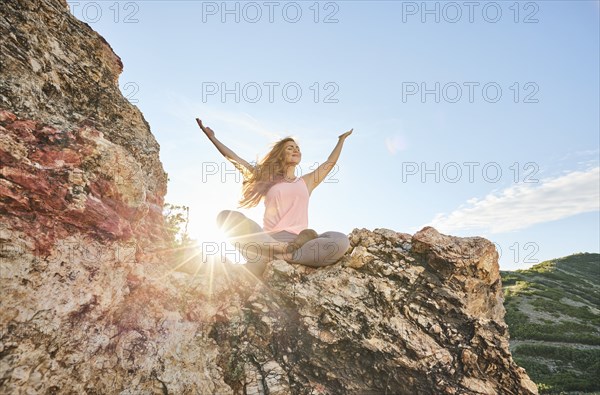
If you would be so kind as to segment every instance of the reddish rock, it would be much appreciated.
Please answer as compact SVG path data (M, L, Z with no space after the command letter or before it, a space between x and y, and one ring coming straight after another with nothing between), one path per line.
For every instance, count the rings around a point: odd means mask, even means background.
M144 175L128 168L135 162L126 151L103 138L103 134L86 126L84 133L79 127L74 132L59 130L41 122L20 119L6 109L2 109L1 133L2 141L13 141L12 145L4 144L0 146L0 157L7 159L0 173L4 180L0 185L2 196L0 210L7 216L13 215L18 218L18 228L38 243L36 250L40 253L49 252L48 248L52 244L63 225L69 224L69 233L72 229L114 240L128 240L133 237L140 245L164 241L163 214L149 209L158 202L162 205L163 197L141 190L146 183L132 184L119 181L115 174L105 174L106 169L118 168L124 174ZM107 152L122 152L118 156L102 155ZM15 152L21 152L26 157L15 157ZM139 200L149 198L148 204Z

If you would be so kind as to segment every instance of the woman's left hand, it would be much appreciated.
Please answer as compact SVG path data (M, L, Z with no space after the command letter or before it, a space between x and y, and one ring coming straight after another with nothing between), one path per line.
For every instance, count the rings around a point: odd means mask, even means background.
M339 136L339 139L344 139L352 133L353 129L352 129L348 131Z

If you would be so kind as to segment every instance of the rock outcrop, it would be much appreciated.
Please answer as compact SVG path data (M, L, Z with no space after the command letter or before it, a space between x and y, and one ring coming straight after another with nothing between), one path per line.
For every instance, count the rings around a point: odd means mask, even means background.
M516 394L537 393L536 386L512 360L508 346L508 329L503 319L502 293L495 246L483 238L461 238L442 235L429 226L412 236L385 229L355 229L350 236L351 249L337 264L317 269L275 261L269 264L264 275L265 285L254 290L246 300L245 310L240 313L237 305L230 305L224 310L233 312L213 327L211 334L220 344L228 343L220 362L231 385L245 383L245 393L294 394Z
M350 236L351 248L337 264L318 269L271 261L260 279L253 276L242 266L194 260L198 272L192 275L176 271L179 262L170 261L167 255L153 252L166 246L162 208L167 179L158 157L159 149L142 114L122 97L117 85L122 63L102 37L70 14L65 0L6 0L0 3L0 212L2 219L0 226L0 393L175 394L532 394L538 391L525 372L514 363L509 351L497 257L493 244L482 238L460 238L442 235L432 228L425 228L413 236L384 229L355 229Z
M140 249L152 247L164 238L162 227L162 208L166 187L166 176L159 159L159 147L140 111L126 100L119 91L118 78L122 70L121 60L100 35L71 15L66 1L7 0L0 3L0 106L2 179L0 192L11 199L3 199L3 209L11 229L21 231L30 239L34 239L42 254L54 241L74 232L91 232L98 236L114 240L126 240L133 237Z

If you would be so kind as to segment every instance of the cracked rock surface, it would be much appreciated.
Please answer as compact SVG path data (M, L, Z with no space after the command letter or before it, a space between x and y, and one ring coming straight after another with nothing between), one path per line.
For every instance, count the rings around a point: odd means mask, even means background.
M385 229L355 229L350 236L352 249L336 264L318 269L292 264L279 260L269 263L263 276L264 284L259 284L249 296L243 309L214 327L211 336L220 344L227 342L231 345L220 361L221 366L230 366L246 380L226 375L226 381L243 393L336 394L346 393L359 394L476 394L537 393L536 387L523 370L513 362L508 347L508 332L503 318L504 312L496 251L492 243L482 238L461 238L442 235L429 226L412 236ZM357 268L357 260L365 263Z

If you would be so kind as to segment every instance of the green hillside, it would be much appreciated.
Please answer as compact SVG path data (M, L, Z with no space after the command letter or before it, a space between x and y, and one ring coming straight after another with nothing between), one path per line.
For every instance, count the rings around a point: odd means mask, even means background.
M600 391L600 254L581 253L557 259L543 262L527 270L501 272L504 292L506 313L505 319L509 327L511 348L514 359L521 366L525 368L533 381L537 383L541 393L580 392L588 392Z

